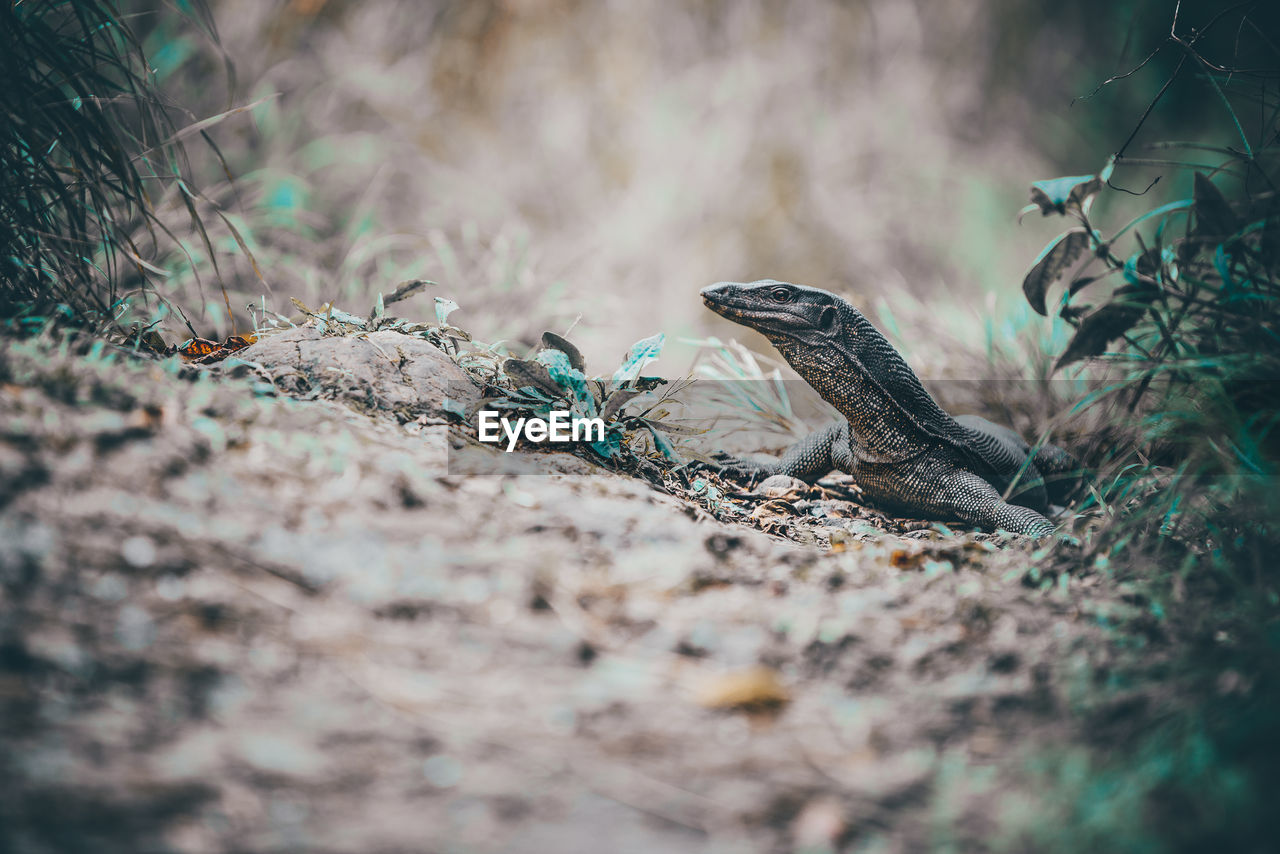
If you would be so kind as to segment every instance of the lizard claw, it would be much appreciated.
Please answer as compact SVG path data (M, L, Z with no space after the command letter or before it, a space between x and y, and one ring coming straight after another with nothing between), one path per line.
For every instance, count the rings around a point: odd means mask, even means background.
M720 465L719 474L723 477L742 483L751 488L772 474L771 467L766 464L758 463L733 457L727 454L719 453L712 456Z

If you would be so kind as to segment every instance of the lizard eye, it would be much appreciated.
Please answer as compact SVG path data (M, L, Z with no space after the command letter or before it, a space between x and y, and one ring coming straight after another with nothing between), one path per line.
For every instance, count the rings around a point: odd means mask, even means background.
M779 287L773 289L770 294L771 298L776 302L783 303L789 302L792 298L792 294L790 290L786 288Z

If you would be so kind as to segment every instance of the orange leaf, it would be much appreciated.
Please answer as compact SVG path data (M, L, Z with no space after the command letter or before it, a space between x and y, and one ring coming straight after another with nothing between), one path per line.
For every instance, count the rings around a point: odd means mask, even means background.
M201 338L193 338L179 348L179 352L184 360L189 361L201 358L215 352L220 349L220 345L216 342Z
M756 667L748 670L733 672L713 677L701 686L698 696L698 703L707 708L725 710L760 711L779 708L789 702L790 696L773 669L763 667Z
M242 336L238 335L232 336L227 339L223 346L228 352L234 352L249 346L256 341L256 336L252 332Z

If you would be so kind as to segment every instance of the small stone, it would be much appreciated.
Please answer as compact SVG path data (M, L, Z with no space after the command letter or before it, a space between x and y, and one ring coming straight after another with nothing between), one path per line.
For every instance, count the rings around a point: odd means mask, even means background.
M140 535L127 538L121 545L121 554L126 563L136 568L144 568L153 564L156 560L157 552L155 544L149 537Z
M448 755L440 754L427 759L423 766L423 773L427 781L438 788L451 788L461 781L463 774L463 766L458 760Z
M791 476L778 474L767 477L758 487L759 492L769 498L797 498L807 492L808 486L805 482Z
M338 398L373 404L387 412L407 411L440 419L445 416L444 401L456 400L464 409L479 399L478 390L468 374L440 349L422 338L387 329L361 336L322 336L316 328L310 325L262 336L256 343L237 354L240 359L260 365L275 377L278 389L296 394L315 388Z

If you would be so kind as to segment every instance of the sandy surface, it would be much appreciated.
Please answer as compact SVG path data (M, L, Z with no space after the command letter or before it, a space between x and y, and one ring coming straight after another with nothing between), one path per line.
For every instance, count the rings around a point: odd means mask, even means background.
M1042 748L1109 738L1098 724L1146 698L1098 688L1099 676L1125 657L1099 625L1129 607L1097 576L1081 575L1042 591L1026 581L1034 546L969 535L855 536L838 553L716 520L694 503L572 458L533 460L539 468L596 473L474 477L448 474L449 425L409 422L325 394L292 400L253 370L211 371L64 353L51 344L5 342L0 353L0 645L0 699L6 720L0 780L0 848L13 851L905 851L927 846L1027 845L1044 798L1027 763Z

